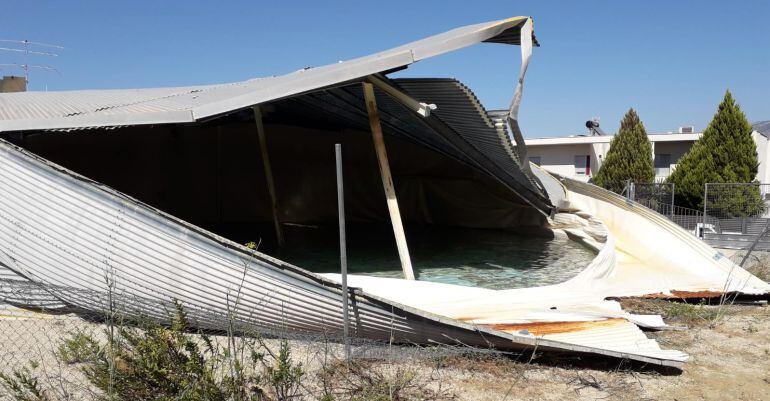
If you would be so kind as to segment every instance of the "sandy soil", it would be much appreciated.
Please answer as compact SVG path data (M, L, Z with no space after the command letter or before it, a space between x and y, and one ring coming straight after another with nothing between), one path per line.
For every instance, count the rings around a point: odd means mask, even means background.
M534 364L512 363L507 370L498 362L475 368L453 368L451 373L445 371L445 376L457 393L459 400L600 400L770 400L770 307L738 306L729 309L721 320L713 326L705 317L693 316L667 319L672 324L689 323L692 327L687 330L647 333L659 341L663 347L682 349L692 356L681 374L674 375L628 370L621 366L616 370L567 366L563 367ZM664 308L661 301L645 301L626 308L646 310ZM710 311L704 315L711 317ZM697 306L706 309L715 308Z
M414 348L387 347L379 350L379 357L365 362L361 377L352 377L349 373L331 378L331 386L340 388L344 386L384 377L393 382L409 376L411 389L404 392L399 400L423 399L440 400L448 399L474 401L531 400L770 400L770 306L743 305L724 308L688 305L657 300L624 300L624 308L630 311L662 314L671 325L690 327L686 330L647 333L659 341L662 347L684 350L692 356L681 374L665 374L631 367L625 362L601 365L573 359L555 360L540 356L531 361L485 354L468 356L422 353ZM75 329L99 332L104 328L72 317L37 317L29 319L0 319L0 371L24 365L28 359L40 362L41 380L59 383L64 378L82 391L87 386L80 375L58 364L51 356L62 338ZM340 360L342 353L339 344L299 341L292 341L292 354L307 370L306 387L311 395L301 399L318 399L319 376L324 360ZM356 347L353 352L360 354L362 347ZM350 399L338 395L337 400ZM79 395L68 399L83 399Z

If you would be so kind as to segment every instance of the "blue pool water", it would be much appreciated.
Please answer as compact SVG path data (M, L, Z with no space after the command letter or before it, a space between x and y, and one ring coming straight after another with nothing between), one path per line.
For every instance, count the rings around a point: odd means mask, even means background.
M406 234L413 264L418 280L422 280L495 289L519 288L560 283L573 277L588 265L595 256L595 252L567 238L550 238L507 231L437 227L410 228ZM348 227L348 264L350 273L384 277L403 277L394 240L389 226L363 227ZM339 272L339 248L336 228L287 227L286 237L287 243L283 248L269 253L288 262L312 271L322 273Z

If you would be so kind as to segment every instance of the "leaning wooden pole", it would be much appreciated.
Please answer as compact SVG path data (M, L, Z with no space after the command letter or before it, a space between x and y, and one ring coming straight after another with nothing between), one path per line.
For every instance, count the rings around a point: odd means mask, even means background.
M260 106L256 105L252 107L259 141L260 150L264 168L265 176L271 202L271 206L277 241L279 246L284 245L284 239L281 224L279 219L277 198L272 171L267 146L265 133Z
M387 203L401 263L405 278L409 280L414 280L414 275L399 208L389 165L378 111L375 97L373 85L365 82L363 85L363 90L371 128L372 134Z

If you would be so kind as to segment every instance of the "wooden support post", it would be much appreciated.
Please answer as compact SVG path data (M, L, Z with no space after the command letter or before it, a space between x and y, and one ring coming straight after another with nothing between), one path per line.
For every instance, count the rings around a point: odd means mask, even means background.
M399 255L405 279L414 280L414 275L409 253L398 204L387 156L373 85L364 81L363 90L371 129L387 203L394 232Z
M259 143L267 185L271 201L272 214L275 227L277 241L279 246L284 245L284 239L280 220L279 219L277 198L272 171L267 146L265 134L260 106L256 105L252 107L258 135Z

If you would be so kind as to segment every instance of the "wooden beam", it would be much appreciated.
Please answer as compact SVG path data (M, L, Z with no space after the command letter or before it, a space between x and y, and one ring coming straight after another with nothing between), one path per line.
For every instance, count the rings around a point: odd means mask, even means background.
M277 198L272 171L267 146L265 133L262 118L261 108L257 105L256 105L252 107L259 140L259 144L261 153L268 190L270 196L273 219L275 228L277 241L279 246L284 245L284 238L278 212L278 207Z
M373 86L371 83L364 82L362 85L372 134L388 208L400 259L405 279L411 280L415 279L397 200L388 160L378 111Z

